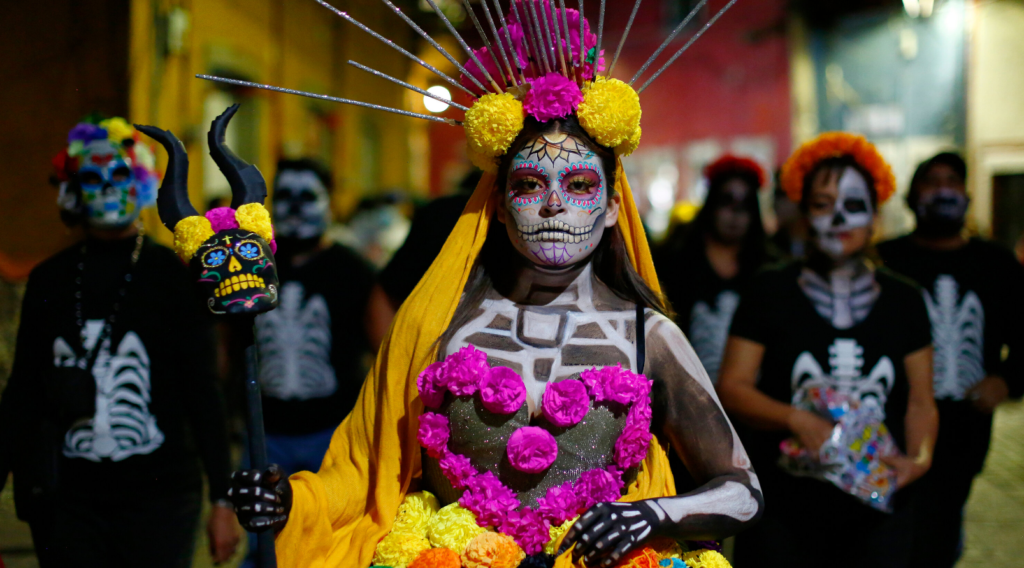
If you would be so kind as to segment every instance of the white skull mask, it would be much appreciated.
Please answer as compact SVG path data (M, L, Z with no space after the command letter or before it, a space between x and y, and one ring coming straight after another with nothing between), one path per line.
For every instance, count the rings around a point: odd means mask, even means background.
M326 188L316 173L311 170L300 170L287 169L279 171L276 181L273 202L274 223L276 234L284 238L309 239L322 235L327 227L330 198Z
M504 202L508 215L506 225L509 236L516 249L534 264L549 267L560 267L580 262L592 253L603 237L609 208L609 190L602 160L578 138L556 131L542 135L524 147L513 159L508 172Z
M869 226L873 223L874 213L867 181L854 167L846 167L838 182L838 195L831 213L811 216L811 222L815 232L815 239L819 249L838 261L843 257L843 245L839 234L855 229Z

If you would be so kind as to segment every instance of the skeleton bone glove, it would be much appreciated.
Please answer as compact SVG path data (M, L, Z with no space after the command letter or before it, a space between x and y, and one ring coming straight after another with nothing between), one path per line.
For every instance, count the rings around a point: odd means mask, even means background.
M583 558L588 566L611 566L617 563L620 559L658 533L664 519L669 518L654 501L639 501L630 503L599 503L590 508L568 531L558 552L559 555L565 552L571 545L576 544L573 553L574 558Z
M292 492L287 475L276 464L272 464L264 471L252 469L233 472L231 478L231 487L228 492L228 497L234 506L236 514L243 528L251 532L261 532L271 528L278 533L287 522L292 504Z

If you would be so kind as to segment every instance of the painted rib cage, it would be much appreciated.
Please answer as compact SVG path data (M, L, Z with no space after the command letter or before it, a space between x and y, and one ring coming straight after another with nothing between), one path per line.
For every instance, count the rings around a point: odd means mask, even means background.
M959 284L951 275L941 275L936 278L934 298L926 289L924 294L932 326L934 353L934 381L936 398L963 399L967 391L985 377L984 362L984 310L978 297L972 290L965 293L961 301L959 294Z
M695 303L690 319L690 334L689 338L694 349L713 383L717 383L719 370L722 360L732 318L739 303L739 296L736 292L729 290L724 290L717 296L714 308L703 301Z

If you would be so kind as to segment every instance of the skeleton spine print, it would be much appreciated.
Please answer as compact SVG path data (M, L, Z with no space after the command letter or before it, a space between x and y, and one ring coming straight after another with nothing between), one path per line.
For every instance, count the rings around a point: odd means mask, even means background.
M258 316L256 323L256 332L261 358L260 381L266 395L283 400L305 400L330 396L337 390L337 378L331 362L332 337L330 312L323 295L315 294L306 299L306 290L300 282L286 282L281 289L279 308Z
M951 275L939 275L934 284L934 296L925 289L924 297L932 327L934 350L934 386L936 398L962 400L969 389L984 378L984 309L978 297L973 291L967 291L960 299L958 282Z
M807 351L800 354L793 367L791 378L791 387L794 403L798 400L800 391L814 387L830 388L839 394L850 396L862 402L874 401L883 410L895 380L895 368L889 356L882 356L867 375L863 375L863 367L865 363L863 347L854 339L837 338L828 349L828 364L830 369L827 374L814 355Z
M732 318L738 306L740 298L736 292L729 290L724 290L718 294L714 308L703 301L696 302L691 312L690 321L690 340L693 347L713 383L716 383Z
M92 371L96 384L95 415L89 422L75 425L66 433L63 454L70 458L81 458L96 462L106 459L117 462L132 456L152 453L162 445L164 437L148 407L151 402L150 362L146 348L136 333L129 331L121 340L116 351L112 354L110 339L106 339L99 348ZM77 355L63 338L57 338L54 343L54 361L56 366L74 366L77 362ZM83 330L83 347L87 350L92 348L98 339L103 324L103 320L91 320Z

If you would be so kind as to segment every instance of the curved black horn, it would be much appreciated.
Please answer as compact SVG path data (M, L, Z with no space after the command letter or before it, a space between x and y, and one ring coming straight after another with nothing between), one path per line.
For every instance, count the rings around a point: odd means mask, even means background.
M225 136L227 125L238 109L240 105L236 103L230 107L213 121L208 136L210 155L228 181L232 191L232 198L231 207L236 209L242 205L250 203L256 203L263 204L267 194L267 189L265 181L261 173L256 166L249 164L237 156L225 143Z
M177 223L185 217L200 215L189 200L187 184L189 163L187 153L183 145L177 137L172 133L153 126L135 125L136 129L157 141L165 148L168 154L168 162L166 172L157 197L157 206L160 219L169 230L173 231Z

